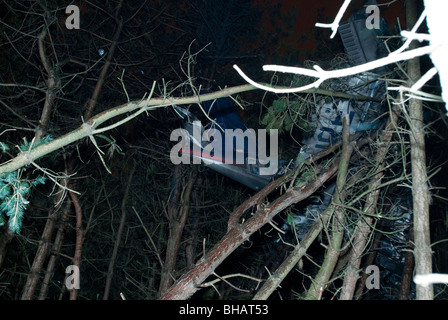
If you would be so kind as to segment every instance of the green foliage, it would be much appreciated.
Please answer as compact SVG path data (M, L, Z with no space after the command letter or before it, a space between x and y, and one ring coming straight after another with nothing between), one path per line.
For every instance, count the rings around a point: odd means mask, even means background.
M290 225L293 229L295 225L294 217L294 214L293 213L289 213L287 216L287 221L286 221L288 225Z
M22 170L18 170L12 172L0 174L0 226L4 226L8 217L9 221L8 225L10 230L15 233L20 233L24 216L24 213L29 202L27 199L32 188L40 184L45 184L46 178L42 176L37 176L35 179L21 178L21 174ZM48 135L31 146L26 142L20 146L20 150L25 151L53 140ZM9 146L0 142L0 148L4 151L9 150Z
M9 150L9 146L6 144L2 142L0 142L0 148L3 153Z
M21 179L16 171L0 175L0 226L5 225L5 219L4 215L9 218L9 227L12 232L20 233L25 210L29 202L27 198L32 188L39 184L45 184L45 177L39 176L33 180Z
M47 143L52 141L54 139L50 136L48 135L31 144L26 141L19 146L19 147L22 152L31 150L30 149L30 148L33 149L39 146Z
M316 177L313 167L307 165L299 177L297 177L294 183L294 186L297 187L306 186L309 182L313 181Z
M274 100L272 106L268 108L268 111L262 120L262 124L265 125L267 130L277 129L280 134L284 131L289 132L296 126L302 131L307 132L314 130L314 125L306 119L308 112L306 104L299 101L291 101L284 97L277 100Z

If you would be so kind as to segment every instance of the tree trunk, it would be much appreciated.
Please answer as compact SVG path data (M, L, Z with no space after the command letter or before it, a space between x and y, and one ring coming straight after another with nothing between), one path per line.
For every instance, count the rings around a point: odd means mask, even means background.
M176 184L173 196L168 207L169 229L169 236L167 244L165 262L162 269L162 272L158 295L162 296L173 283L173 271L175 270L177 258L181 242L182 235L188 215L190 211L190 198L197 175L196 171L191 172L188 182L184 185L182 177L182 167L179 166L174 169L176 170L174 179Z
M418 99L411 98L409 101L409 115L411 155L412 177L413 213L414 246L415 268L415 275L432 274L432 262L430 232L429 219L429 201L430 201L428 184L427 180L425 142L422 101ZM410 87L421 77L419 57L408 61L408 72L410 79L408 85ZM409 30L416 23L418 11L415 0L406 0L406 6L407 26ZM418 300L433 300L433 285L423 286L418 284L416 292ZM411 43L410 50L417 46L415 41Z
M307 293L306 299L320 299L326 287L338 260L342 242L344 237L345 211L343 206L346 193L344 186L346 182L349 164L353 150L353 146L349 141L349 117L345 116L343 120L343 130L342 135L343 145L341 159L339 167L335 191L332 202L329 206L334 208L331 237L325 257L321 267L320 268Z
M399 294L398 295L398 300L409 300L409 295L411 287L412 279L414 268L414 257L412 252L413 234L412 228L409 232L409 248L405 253L405 257L402 275L402 280Z
M110 288L112 281L113 274L115 261L118 253L118 249L120 244L126 218L127 213L126 208L126 203L128 198L130 186L131 184L135 169L132 166L128 179L125 192L122 200L121 209L122 216L121 217L119 227L117 231L117 235L113 250L113 252L109 263L107 276L106 279L105 289L103 295L103 300L108 300L109 296Z
M380 187L384 175L383 170L386 165L385 161L394 130L399 114L399 109L396 105L390 112L390 116L381 137L381 141L375 155L375 162L378 166L377 173L370 183L369 189L373 191L368 194L363 210L366 214L358 221L355 235L352 243L352 247L349 256L349 260L345 275L342 289L340 297L341 300L352 300L355 292L356 284L358 280L361 261L371 231L371 227L373 219L369 216L376 213L377 203L380 192L379 185Z
M58 230L53 244L51 250L51 254L46 268L45 273L40 290L38 300L45 300L47 296L50 283L53 276L56 265L57 258L59 257L65 233L65 224L71 209L71 200L66 196L65 206L59 217Z
M79 198L77 194L71 191L68 191L72 202L75 209L76 219L75 217L76 222L75 229L76 233L75 250L73 258L73 264L80 270L81 259L82 251L83 236L82 221L82 214L83 216L81 204ZM70 291L70 295L69 300L77 300L77 288L71 288ZM72 183L69 184L71 190L75 190Z
M47 254L52 245L52 236L55 225L59 215L59 211L64 201L65 194L63 189L68 185L68 178L64 178L61 182L59 189L58 195L54 197L54 206L49 211L48 217L42 235L34 260L23 291L21 299L24 300L32 300L40 278L40 274L47 256ZM71 171L73 167L73 162L71 160L66 166L66 173Z
M280 212L291 205L307 198L319 189L330 178L337 172L338 164L335 164L325 172L318 176L316 180L311 182L302 190L293 188L272 202L268 207L260 208L246 221L242 224L233 225L219 242L203 257L198 261L194 267L180 278L160 299L163 300L178 300L187 299L199 289L202 282L236 249L253 234ZM272 188L278 187L279 181L275 180L254 196L273 190ZM252 207L251 203L251 199L249 199L234 211L231 215L239 212L243 206L249 204L249 208Z

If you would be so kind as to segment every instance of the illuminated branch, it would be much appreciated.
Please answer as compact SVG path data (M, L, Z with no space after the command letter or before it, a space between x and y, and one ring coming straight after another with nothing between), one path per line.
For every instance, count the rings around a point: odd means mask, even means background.
M347 8L351 1L352 0L345 0L343 4L337 14L335 19L334 19L333 23L330 24L318 23L315 24L316 27L326 28L330 28L332 31L330 38L333 38L338 30L340 20L341 20Z
M432 95L429 99L440 102L448 99L447 89L443 90L444 84L446 88L447 73L446 54L448 46L446 37L443 33L444 25L443 15L437 9L437 1L426 0L425 3L426 8L422 13L410 31L402 31L401 35L407 39L401 47L386 57L360 65L344 69L328 71L324 70L317 65L310 69L295 67L272 65L264 65L262 70L267 71L290 73L316 78L317 80L307 85L294 88L281 88L269 86L256 82L248 77L236 64L233 67L245 81L260 89L276 93L289 93L302 92L310 89L317 88L325 81L329 79L351 76L397 62L411 59L428 54L430 55L436 68L431 69L411 88L399 87L390 89L394 90L407 91L418 94L419 96L428 97L425 93L418 90L438 72L441 80L442 94L443 99ZM331 28L333 32L330 38L333 38L339 26L339 23L350 1L351 0L345 0L333 23L329 24L316 23L316 27L324 27ZM405 51L413 40L422 41L430 41L429 45L416 49ZM430 34L418 34L417 30L426 18L430 30Z
M350 76L375 69L390 64L410 59L427 54L431 54L438 47L429 45L417 49L411 50L397 54L393 52L386 57L360 65L343 69L337 70L326 71L317 65L313 66L314 70L305 68L274 65L267 65L263 66L263 71L269 71L290 73L316 78L318 79L314 82L304 86L286 89L267 86L256 82L251 79L236 65L233 66L243 79L257 88L276 93L292 93L299 92L319 87L325 80Z

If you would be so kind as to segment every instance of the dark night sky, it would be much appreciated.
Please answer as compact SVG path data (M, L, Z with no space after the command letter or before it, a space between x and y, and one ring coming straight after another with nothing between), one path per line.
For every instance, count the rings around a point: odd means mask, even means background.
M253 0L253 6L263 12L260 24L260 32L264 33L259 38L266 39L270 39L274 38L278 41L272 41L272 52L276 52L281 56L287 55L291 52L299 52L300 56L296 57L300 62L308 58L302 54L312 53L319 44L318 41L326 42L331 41L330 37L331 31L328 29L314 27L316 22L328 23L332 22L343 2L342 0L335 1L323 0L285 0L277 1ZM398 16L402 27L405 28L404 7L400 0L388 6L380 6L381 17L385 19L390 27L396 23ZM347 9L342 21L346 20L351 14L354 8L360 8L364 1L354 0ZM384 0L378 2L379 4L389 2ZM325 45L323 42L319 45Z

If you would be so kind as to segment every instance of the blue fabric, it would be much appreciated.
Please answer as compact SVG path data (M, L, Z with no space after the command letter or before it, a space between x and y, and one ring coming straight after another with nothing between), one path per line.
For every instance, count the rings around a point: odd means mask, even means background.
M231 99L227 97L223 97L215 100L211 100L203 102L202 105L205 111L211 119L217 123L208 123L205 127L206 129L213 128L219 130L222 134L223 142L222 150L226 150L224 130L229 129L240 129L244 131L248 129L237 112L233 104ZM245 155L247 155L248 149L245 143L244 150ZM234 137L233 148L237 145ZM202 90L201 94L209 93L206 91ZM225 157L224 152L223 154L223 160Z
M221 126L221 128L214 126L223 133L225 133L220 129L242 129L244 132L247 128L239 115L236 111L230 98L225 97L215 100L211 100L203 102L202 104L205 111L209 116L212 119ZM206 91L201 90L201 94L209 93Z

